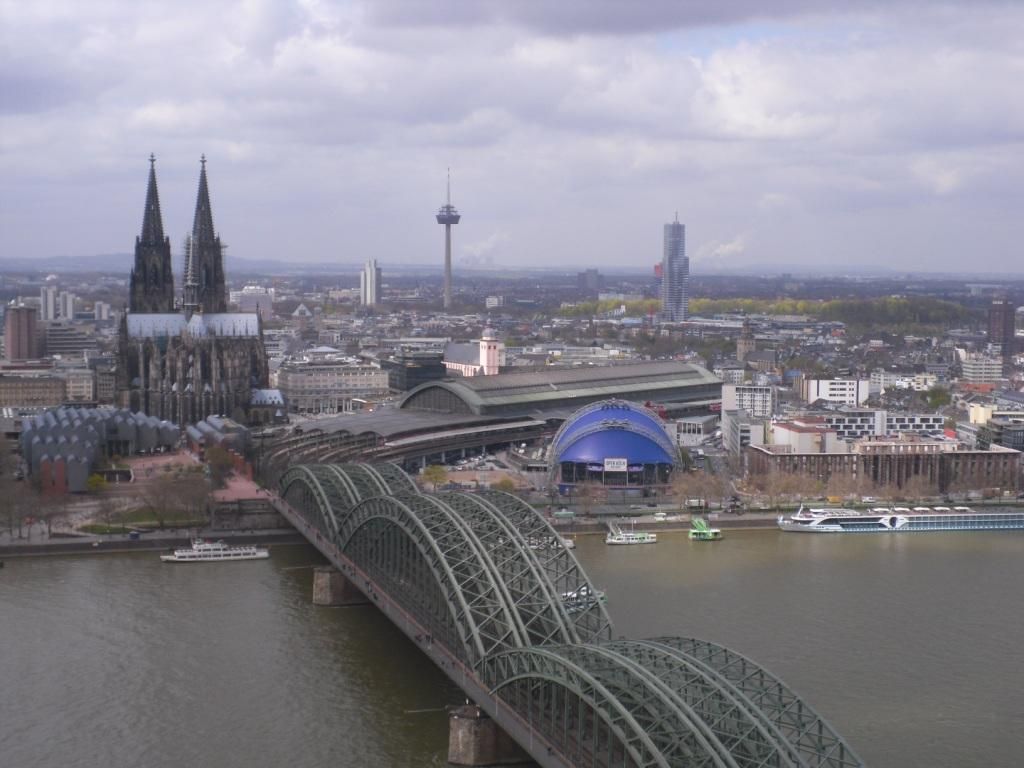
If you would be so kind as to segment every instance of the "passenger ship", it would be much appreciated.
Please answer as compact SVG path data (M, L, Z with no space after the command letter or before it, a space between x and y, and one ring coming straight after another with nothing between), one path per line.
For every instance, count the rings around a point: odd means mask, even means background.
M213 562L243 560L264 559L269 558L269 550L252 546L229 546L224 541L209 542L202 539L194 539L191 543L191 549L175 549L172 554L159 556L163 562Z
M863 511L840 509L801 509L789 517L779 516L778 525L781 530L814 533L846 533L916 531L998 530L1011 529L1024 529L1024 511L1006 511L978 512L966 506L946 507L881 507Z
M624 531L617 525L613 523L607 523L609 531L606 536L606 544L613 545L627 545L652 544L657 542L657 535L653 533L641 531Z

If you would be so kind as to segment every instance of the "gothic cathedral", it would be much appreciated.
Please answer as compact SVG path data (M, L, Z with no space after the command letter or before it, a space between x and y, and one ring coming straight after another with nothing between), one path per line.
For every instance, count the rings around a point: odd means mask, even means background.
M176 301L169 240L164 234L155 171L155 158L151 155L147 194L141 234L136 240L134 263L130 278L129 307L121 319L118 336L117 404L183 426L196 423L210 415L225 415L245 424L253 392L267 387L268 366L260 319L257 313L228 313L227 306L222 244L214 228L207 181L205 156L202 160L192 233L186 240L181 301Z

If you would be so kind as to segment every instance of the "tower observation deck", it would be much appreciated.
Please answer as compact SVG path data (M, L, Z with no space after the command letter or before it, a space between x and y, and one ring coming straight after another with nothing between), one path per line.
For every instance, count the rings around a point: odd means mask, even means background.
M450 171L449 170L447 183L446 202L438 211L436 217L437 223L445 225L445 256L444 273L443 304L444 310L450 310L452 303L451 245L451 226L459 223L461 216L458 211L451 203Z

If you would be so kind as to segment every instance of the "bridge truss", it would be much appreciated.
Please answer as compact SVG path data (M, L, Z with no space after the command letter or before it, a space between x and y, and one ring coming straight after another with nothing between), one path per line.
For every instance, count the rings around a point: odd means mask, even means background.
M416 638L445 651L441 667L545 766L681 766L854 768L864 764L836 732L785 684L744 656L703 640L670 637L638 641L613 639L613 627L602 598L560 536L540 514L517 497L501 492L422 494L406 474L393 465L321 464L292 466L280 478L280 494L290 512L297 513L358 576L355 584L375 600L383 594L416 629Z

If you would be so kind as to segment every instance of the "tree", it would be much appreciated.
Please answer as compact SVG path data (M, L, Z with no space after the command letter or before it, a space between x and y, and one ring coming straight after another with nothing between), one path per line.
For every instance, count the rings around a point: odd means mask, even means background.
M205 460L210 473L211 480L215 488L221 488L225 486L227 477L229 477L234 467L234 460L228 451L219 445L209 446L205 452Z
M691 453L686 447L680 446L678 450L678 456L679 460L678 464L677 471L689 471L693 466L693 459Z
M164 527L168 509L168 505L175 495L176 491L176 484L170 475L164 474L146 480L140 483L136 493L138 497L143 503L144 508L150 513L161 529Z
M91 474L87 479L86 486L88 493L95 494L102 492L107 487L107 481L102 475L96 474Z
M591 513L595 502L602 489L600 485L596 482L587 480L577 485L575 490L577 498L577 502L582 515L589 516Z
M5 439L0 442L0 513L11 535L17 531L18 538L23 538L22 526L25 518L32 514L33 508L31 489L26 482L17 480L15 474L19 468L19 461L10 451L10 442Z
M491 489L502 491L509 493L513 493L517 487L514 481L509 476L504 476L491 485Z
M124 515L113 498L107 497L100 500L96 515L96 519L101 523L111 528L118 522L121 528L121 532L125 533Z
M438 486L448 483L448 474L444 467L440 465L429 465L423 469L421 474L423 481L431 484L433 490L437 491Z
M681 511L687 508L687 500L696 496L698 490L699 482L696 472L686 471L678 469L672 473L670 485L673 494L677 497Z
M934 409L950 404L951 400L951 396L949 390L945 388L936 386L929 390L927 394L927 400L930 407Z
M38 502L36 510L36 516L40 523L45 525L47 536L52 536L52 529L55 521L64 517L68 513L67 504L67 497L62 495L58 496L51 496L43 495Z
M918 474L909 478L904 482L902 490L902 496L909 501L920 501L933 496L936 496L938 492L937 484L930 481L926 475Z
M205 479L197 478L180 478L176 485L177 491L174 498L174 510L190 520L203 519L205 522L208 518L208 502L211 491L210 485Z

